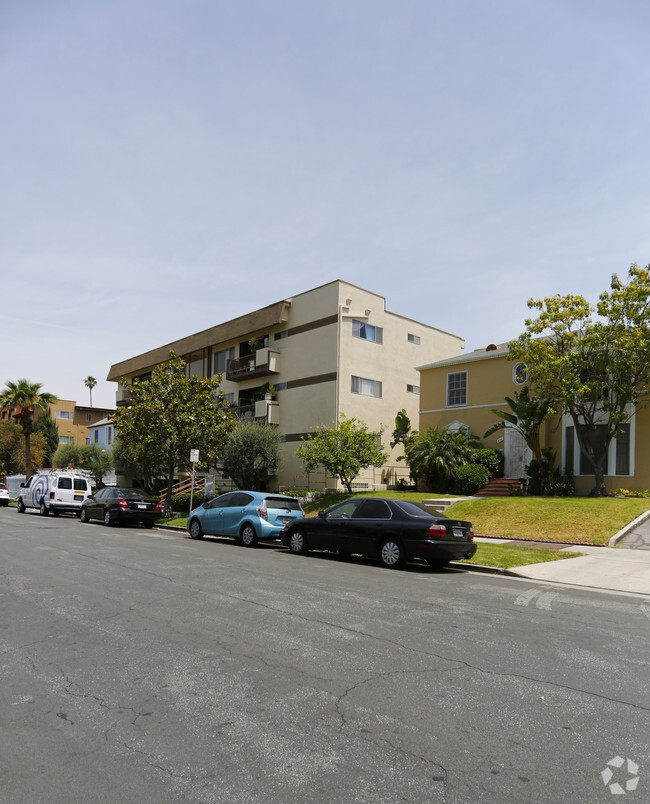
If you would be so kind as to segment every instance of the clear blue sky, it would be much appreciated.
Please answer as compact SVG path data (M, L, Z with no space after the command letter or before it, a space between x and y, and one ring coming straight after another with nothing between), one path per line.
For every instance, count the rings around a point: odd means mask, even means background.
M647 44L650 4L635 0L482 0L73 0L3 0L0 4L1 144L0 255L2 348L0 383L25 376L64 398L88 402L83 378L95 375L94 404L113 406L115 386L104 381L110 364L338 277L386 296L388 309L463 336L469 350L516 336L523 329L527 298L580 292L594 302L614 272L625 274L631 262L650 263L650 61Z

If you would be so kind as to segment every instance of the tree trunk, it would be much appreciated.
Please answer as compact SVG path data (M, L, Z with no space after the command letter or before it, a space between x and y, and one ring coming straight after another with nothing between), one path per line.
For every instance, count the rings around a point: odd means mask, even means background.
M25 448L25 468L26 480L31 476L31 465L32 461L31 456L31 436L30 432L24 430Z
M164 509L164 514L165 518L171 518L173 514L171 502L175 464L170 464L168 468L168 475Z

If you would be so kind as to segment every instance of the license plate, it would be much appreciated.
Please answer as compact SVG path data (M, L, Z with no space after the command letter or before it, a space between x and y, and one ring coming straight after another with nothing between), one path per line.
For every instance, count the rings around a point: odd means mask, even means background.
M74 500L77 501L83 501L84 497L83 495L74 495Z
M453 534L454 538L459 538L464 540L465 536L463 529L454 527L453 530Z
M137 507L139 509L146 509L147 507L147 505L145 504L138 504Z

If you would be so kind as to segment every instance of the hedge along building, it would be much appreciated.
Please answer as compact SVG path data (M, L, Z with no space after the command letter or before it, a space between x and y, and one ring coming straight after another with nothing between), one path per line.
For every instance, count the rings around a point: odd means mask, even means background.
M509 349L506 343L475 350L470 353L419 366L421 390L420 431L430 427L466 428L479 437L485 446L501 450L504 455L504 476L515 478L522 477L532 455L518 431L511 427L498 431L487 439L482 436L499 420L491 409L512 412L504 397L512 398L527 382L526 365L509 359ZM650 436L650 411L643 407L622 428L622 437L612 440L608 451L605 484L608 490L620 488L643 490L650 488L650 455L647 449L637 449L637 444L647 444ZM573 423L568 415L561 413L543 424L540 429L540 446L553 448L557 456L556 464L565 473L572 474L577 494L587 495L594 486L593 469L580 451Z
M384 428L381 442L390 456L384 468L366 470L356 479L356 487L370 489L394 484L400 477L408 476L408 468L397 460L402 448L391 451L390 444L396 413L403 408L415 423L419 412L419 373L415 367L425 359L438 360L460 354L464 339L386 310L384 297L341 280L337 280L112 365L107 380L147 378L153 367L168 360L169 349L185 357L188 373L211 377L223 373L221 387L228 396L234 415L276 425L282 437L282 464L274 485L292 488L337 488L337 482L320 471L306 478L303 466L295 451L302 439L316 432L318 426L332 426L343 415L361 420L374 432ZM129 387L117 387L117 405L129 404Z

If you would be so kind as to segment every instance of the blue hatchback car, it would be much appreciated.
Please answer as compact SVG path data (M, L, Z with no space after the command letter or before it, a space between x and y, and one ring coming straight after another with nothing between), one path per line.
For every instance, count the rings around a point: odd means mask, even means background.
M247 547L254 547L260 539L279 539L285 526L294 520L305 516L297 498L275 493L239 490L221 495L193 510L188 518L187 529L191 539L201 539L205 535L231 536Z

